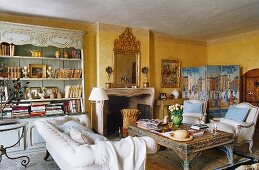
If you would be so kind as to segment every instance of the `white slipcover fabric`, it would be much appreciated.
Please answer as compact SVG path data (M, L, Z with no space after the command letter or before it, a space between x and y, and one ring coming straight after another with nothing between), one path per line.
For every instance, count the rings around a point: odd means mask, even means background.
M146 154L151 153L155 153L157 149L156 143L153 138L147 137L133 138L129 137L120 141L114 142L107 141L99 142L94 145L85 144L81 145L73 141L69 136L69 135L62 132L51 123L47 120L39 120L35 122L35 126L41 136L45 139L46 143L46 147L56 162L62 170L68 170L103 169L109 165L113 169L123 169L127 167L135 169L145 169L145 162ZM98 152L101 148L106 148L106 152ZM108 159L109 156L108 162L104 162ZM99 157L96 155L100 154Z

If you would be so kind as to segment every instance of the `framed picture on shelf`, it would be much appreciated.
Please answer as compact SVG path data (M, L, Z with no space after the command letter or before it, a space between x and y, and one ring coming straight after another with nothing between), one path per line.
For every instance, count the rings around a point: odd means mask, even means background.
M46 65L40 64L29 64L29 70L30 78L46 78Z
M28 87L30 88L26 88L24 96L25 96L25 99L38 99L39 98L39 94L41 91L41 87Z
M159 93L159 100L162 100L167 99L166 93Z
M164 88L179 88L180 84L180 76L181 78L180 71L181 70L180 61L178 60L172 60L162 59L161 66L161 87Z
M53 98L54 96L54 99L59 89L58 87L44 87L45 91L45 97L48 98Z

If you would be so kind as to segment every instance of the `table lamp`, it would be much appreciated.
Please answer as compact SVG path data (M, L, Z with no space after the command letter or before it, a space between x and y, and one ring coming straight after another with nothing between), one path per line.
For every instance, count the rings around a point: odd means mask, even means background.
M105 88L97 87L93 87L89 97L88 100L90 100L91 108L90 118L91 120L91 129L92 127L92 123L93 119L92 121L93 113L93 104L96 102L101 102L101 107L103 107L104 101L105 100L109 100L109 99L104 89Z

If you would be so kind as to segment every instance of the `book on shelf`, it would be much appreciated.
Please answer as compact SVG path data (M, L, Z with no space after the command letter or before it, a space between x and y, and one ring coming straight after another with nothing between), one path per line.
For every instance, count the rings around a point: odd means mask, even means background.
M31 117L36 116L45 116L45 113L47 112L43 111L41 112L30 112L30 116L33 116Z
M60 115L64 114L64 111L62 110L52 110L50 111L46 111L46 114L44 115Z
M64 114L64 108L63 110L64 106L64 103L62 102L59 102L55 103L50 103L50 104L46 106L46 115L57 115Z
M33 105L35 106L31 106L31 111L39 111L44 110L45 112L46 106L44 105Z
M203 124L195 124L191 126L191 129L199 130L204 129L210 128L207 126L209 125Z
M66 101L64 103L64 109L66 114L80 113L81 111L81 101L78 99L72 99L74 100Z
M29 106L27 105L19 105L12 108L12 115L15 116L20 116L29 114Z
M11 118L12 116L12 108L4 108L3 113L2 114L3 118Z
M42 105L46 105L50 104L50 102L42 101L38 102L31 102L30 106L31 105L32 106Z
M12 118L19 118L30 117L30 114L29 113L26 113L22 114L14 114L13 113Z

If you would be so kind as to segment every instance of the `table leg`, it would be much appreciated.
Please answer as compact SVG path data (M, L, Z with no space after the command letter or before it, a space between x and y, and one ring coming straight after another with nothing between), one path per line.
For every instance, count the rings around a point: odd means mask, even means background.
M49 151L46 149L46 154L44 158L45 161L47 161L47 160L50 155Z
M219 148L222 150L226 153L228 159L228 163L232 165L234 164L233 151L233 144L228 144L230 145L225 145Z
M4 156L5 154L7 158L12 160L21 158L25 158L21 161L21 165L25 167L29 164L30 160L28 156L24 156L14 157L13 158L8 156L6 152L6 149L11 148L15 146L20 142L24 135L25 127L22 128L22 133L19 139L14 145L6 147L3 147L1 144L1 152Z
M183 166L184 170L189 170L190 168L190 162L187 160L185 160L183 164Z
M176 157L182 164L184 170L190 170L190 165L192 160L199 155L200 155L200 152L192 153L188 153L186 149L186 151L182 151L178 152L177 150L169 149L169 150L174 152L176 156Z
M233 151L233 146L225 146L226 150L227 157L228 159L228 163L232 165L234 164Z

